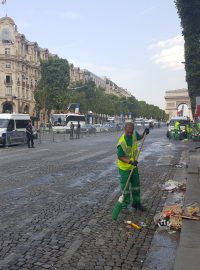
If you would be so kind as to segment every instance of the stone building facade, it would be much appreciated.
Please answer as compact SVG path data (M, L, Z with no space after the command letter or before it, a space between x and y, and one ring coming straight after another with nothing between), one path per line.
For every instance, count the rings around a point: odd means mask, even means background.
M19 113L29 113L32 117L36 116L35 108L34 91L36 87L37 83L40 78L40 59L46 60L50 55L48 49L41 49L36 42L31 42L27 40L25 36L17 31L17 27L15 23L11 18L7 17L0 18L0 112Z
M40 68L40 60L48 60L49 57L56 57L56 55L51 54L47 49L43 49L35 42L31 42L26 39L25 35L19 33L16 25L12 18L8 17L0 18L0 113L7 113L5 112L14 113L25 113L29 114L33 117L39 116L40 120L44 121L45 115L41 112L40 117L36 112L35 107L34 92L41 75ZM87 70L76 67L72 64L70 64L70 79L72 84L79 82L85 82L89 80L93 80L97 86L105 89L107 94L113 94L117 96L121 96L130 97L131 95L128 91L118 86L108 78L102 78Z
M125 89L121 87L120 87L115 83L106 77L104 77L106 84L106 91L108 94L112 94L117 96L120 97L130 97L133 95Z
M104 77L102 78L91 72L85 69L82 69L78 67L74 67L74 65L72 64L70 64L70 83L73 85L75 83L81 82L84 83L89 80L93 80L95 83L97 87L101 87L104 88L107 94L111 94L115 95L119 97L130 97L133 95L127 91L127 90L120 87L115 83L106 77Z

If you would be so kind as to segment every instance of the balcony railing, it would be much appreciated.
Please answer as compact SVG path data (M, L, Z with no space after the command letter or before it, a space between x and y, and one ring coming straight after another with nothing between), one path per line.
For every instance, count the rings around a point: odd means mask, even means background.
M13 80L8 81L4 80L4 84L7 85L13 85Z

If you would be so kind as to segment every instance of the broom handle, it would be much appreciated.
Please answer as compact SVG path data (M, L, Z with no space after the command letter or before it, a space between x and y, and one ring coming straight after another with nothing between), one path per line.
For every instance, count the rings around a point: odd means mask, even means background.
M135 167L132 168L127 181L124 189L122 194L124 195L125 192L129 184L131 178L134 171ZM139 150L137 154L136 159L137 160L143 147L146 136L146 134L145 132L143 139Z

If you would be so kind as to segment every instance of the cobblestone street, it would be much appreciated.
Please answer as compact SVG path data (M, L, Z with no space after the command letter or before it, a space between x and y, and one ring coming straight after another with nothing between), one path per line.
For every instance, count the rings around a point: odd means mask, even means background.
M142 269L143 264L150 246L155 230L153 219L155 212L161 208L166 199L166 195L161 189L161 184L172 177L175 172L175 164L179 162L181 154L187 146L182 142L170 142L166 137L166 129L161 129L153 130L146 140L139 164L142 200L148 207L148 212L122 212L117 221L112 221L111 216L112 209L120 194L119 189L116 155L116 146L120 133L110 134L106 136L93 136L71 141L62 142L37 144L35 149L28 149L24 146L17 146L6 148L0 148L0 203L1 207L0 220L0 270L51 269L66 270L77 269L98 270ZM124 224L124 220L131 220L136 223L146 222L150 225L139 231L128 227Z

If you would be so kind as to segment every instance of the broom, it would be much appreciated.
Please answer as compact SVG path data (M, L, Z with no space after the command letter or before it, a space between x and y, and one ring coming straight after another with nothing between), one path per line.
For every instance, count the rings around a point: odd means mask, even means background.
M112 214L112 218L113 220L117 220L118 217L121 211L124 199L124 196L125 192L129 185L130 180L134 171L135 167L133 167L130 173L124 189L121 196L119 198L113 209ZM142 141L140 149L136 157L136 161L137 160L139 156L143 146L145 140L146 134L145 134Z

